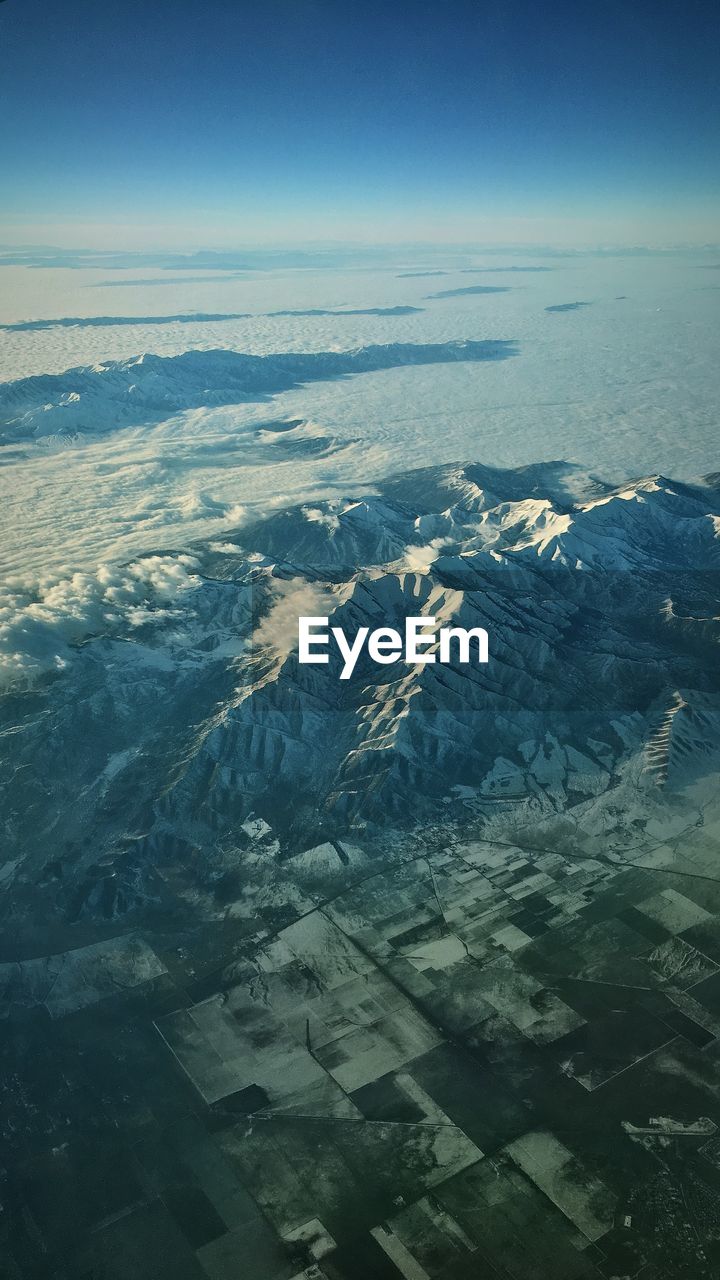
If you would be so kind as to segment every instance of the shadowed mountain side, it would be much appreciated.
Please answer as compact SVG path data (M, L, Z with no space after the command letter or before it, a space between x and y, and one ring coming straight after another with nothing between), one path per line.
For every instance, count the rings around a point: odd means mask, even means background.
M400 305L386 308L334 309L324 309L320 308L301 310L283 310L266 313L270 317L285 317L340 316L402 316L422 313L425 309L407 305Z
M258 401L307 383L400 367L455 362L480 362L506 359L518 353L516 343L506 340L482 341L453 341L436 344L398 344L374 345L343 352L291 353L257 356L225 350L191 350L170 358L147 354L122 361L110 361L100 365L75 367L60 374L35 376L7 383L0 387L0 444L52 435L104 431L161 420L186 409Z
M574 311L593 305L589 302L577 301L547 306L544 310L549 313L561 313Z
M271 828L289 853L359 831L404 828L471 806L482 822L551 821L587 806L597 830L619 823L632 838L651 810L717 770L720 721L717 600L720 507L717 490L655 476L614 489L560 463L509 471L474 464L430 469L389 480L377 494L282 509L268 518L192 548L192 557L166 553L84 583L82 601L73 582L54 587L49 601L16 605L9 635L12 691L3 703L10 722L20 713L26 732L5 739L12 760L2 804L15 818L8 857L31 859L38 875L51 844L69 850L61 893L73 913L83 875L94 886L131 838L137 894L150 873L157 840L210 848L255 816ZM332 644L327 665L300 665L297 653L298 616L326 616L351 639L362 627L393 626L421 613L441 626L488 629L489 663L394 661L378 666L364 649L347 680ZM41 783L51 770L56 783L52 797ZM81 841L90 826L97 837L86 851Z
M173 315L64 317L21 321L0 325L0 330L6 332L30 332L61 328L91 328L142 325L159 325L187 323L204 323L237 320L250 318L249 313L182 313Z
M512 273L541 273L552 272L555 268L544 266L529 265L525 266L514 265L503 267L474 267L461 269L460 274L492 274L499 273L503 274Z
M112 316L62 317L54 319L40 319L23 321L0 325L0 331L13 332L39 331L56 328L112 327L119 326L220 322L256 318L330 316L402 316L419 313L424 309L411 306L397 306L387 308L284 310L265 313L187 313L158 316Z
M541 273L552 272L555 268L544 266L527 265L529 266L511 265L512 266L475 267L459 268L456 273L461 275L474 274L502 274L525 273ZM448 270L427 270L398 273L396 278L404 279L446 276L453 273ZM468 292L468 289L448 291L441 294L430 295L434 297L451 296L460 292Z
M115 287L141 287L145 288L153 286L177 285L190 286L203 283L221 284L228 283L237 283L238 279L246 280L250 272L244 271L228 272L222 275L182 276L169 275L165 277L141 277L115 280L107 279L82 285L82 287L91 289L100 288L104 289Z
M717 623L712 621L720 548L709 513L717 504L709 492L653 477L614 491L589 481L581 501L572 501L572 471L558 466L515 472L471 465L406 476L376 497L287 510L238 532L237 543L251 557L254 625L245 686L197 738L161 816L220 829L258 813L292 844L309 840L310 830L335 836L368 824L403 824L438 815L453 787L468 787L482 803L529 802L558 811L617 788L629 761L644 756L644 786L674 785L713 765L713 735L720 720L715 662ZM300 666L295 650L297 615L306 611L328 616L350 636L379 623L399 628L410 615L434 616L443 625L489 628L491 659L487 666L395 663L380 668L363 653L349 681L339 680L340 657L332 650L328 666ZM202 575L244 580L238 556L197 549Z
M425 296L429 299L441 299L466 296L470 296L501 293L510 291L510 286L469 286L459 288L439 291Z

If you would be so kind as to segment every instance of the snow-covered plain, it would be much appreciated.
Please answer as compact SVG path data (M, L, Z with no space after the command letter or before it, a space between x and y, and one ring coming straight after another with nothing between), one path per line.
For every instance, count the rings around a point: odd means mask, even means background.
M0 274L0 476L3 497L0 559L6 584L2 620L12 628L51 598L104 600L111 567L148 552L180 549L285 505L365 492L390 473L462 459L508 467L553 459L572 460L614 483L658 471L684 480L717 470L718 334L720 270L713 254L434 257L415 249L380 267L201 273L142 268L116 270L2 266ZM218 394L218 357L197 360L190 391L180 358L187 352L241 352L251 356L314 355L288 380L273 367ZM113 371L97 369L108 362L134 361L145 353L168 358L157 372L148 361ZM497 343L496 358L464 357L461 343ZM400 354L381 360L366 350L387 344ZM122 402L107 396L107 385L122 382Z

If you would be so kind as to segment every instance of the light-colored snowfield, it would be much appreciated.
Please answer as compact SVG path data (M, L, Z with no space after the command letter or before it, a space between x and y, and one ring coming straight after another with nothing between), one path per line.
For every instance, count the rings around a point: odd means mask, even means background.
M189 350L223 349L257 355L346 351L378 344L432 344L492 340L513 342L515 354L496 360L411 365L296 385L292 390L252 392L239 403L156 411L125 426L112 405L75 438L25 435L0 448L2 519L0 560L9 590L5 621L81 571L97 581L98 566L123 562L149 551L177 550L289 502L364 492L390 472L460 459L507 467L556 458L578 461L611 481L658 472L688 479L720 468L718 446L720 272L709 254L577 258L477 257L491 273L404 277L401 272L436 264L416 252L381 270L284 270L186 279L175 271L0 268L0 325L74 317L141 317L250 312L246 319L0 330L0 401L15 380L152 353L171 358ZM268 315L278 311L398 308L420 307L413 315ZM63 385L56 379L50 387L32 383L23 393L38 414ZM526 266L530 261L551 268L543 273L497 271L501 266ZM508 291L434 297L430 294L482 287ZM576 302L590 304L565 312L545 308Z

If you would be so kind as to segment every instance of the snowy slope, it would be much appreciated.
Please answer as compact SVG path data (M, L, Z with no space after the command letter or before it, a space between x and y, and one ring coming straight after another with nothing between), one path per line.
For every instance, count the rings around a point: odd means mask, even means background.
M458 361L474 362L503 359L514 354L514 344L505 341L461 342L434 344L386 344L344 352L284 353L258 357L230 351L187 351L171 358L146 354L124 361L108 361L92 367L79 367L60 374L35 376L0 385L0 444L10 444L60 434L101 433L165 418L187 409L262 400L307 382L330 380L355 374L419 364L437 364Z
M630 834L646 809L684 813L683 793L717 768L720 714L718 577L720 490L652 477L614 490L561 463L507 472L475 465L429 469L392 478L376 494L290 508L183 554L137 561L103 583L79 582L41 602L17 600L4 634L9 688L2 707L13 732L2 740L13 764L2 800L10 850L23 851L38 874L47 859L48 839L71 870L60 895L67 910L81 910L111 866L125 867L121 906L112 892L112 912L144 900L156 858L179 857L211 876L212 850L250 819L263 821L290 852L356 831L402 829L471 808L489 828L533 815L544 822L589 806ZM337 658L324 667L300 666L295 649L298 616L325 613L351 637L359 626L398 625L410 614L434 615L442 624L485 625L491 637L488 666L377 666L363 656L349 681L340 681ZM92 850L83 850L83 832L94 831Z

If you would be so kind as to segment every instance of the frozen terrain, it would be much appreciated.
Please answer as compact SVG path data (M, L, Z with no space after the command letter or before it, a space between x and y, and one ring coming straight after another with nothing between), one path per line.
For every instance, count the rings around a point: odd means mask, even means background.
M116 260L0 265L0 467L3 576L0 597L0 1268L13 1280L311 1280L610 1280L713 1280L720 1255L720 679L720 469L716 456L718 268L711 255L492 257L411 252L343 263L195 263ZM301 666L296 649L298 614L324 614L349 634L421 614L490 633L488 665L359 662L344 682L337 666Z
M3 848L0 870L0 1061L2 1066L3 1240L12 1278L226 1280L238 1267L253 1280L511 1277L518 1280L713 1279L718 1237L720 970L718 593L720 489L654 475L614 487L562 462L505 470L480 464L420 468L340 497L288 506L175 552L160 552L70 578L38 599L17 589L8 638L16 644L1 709ZM336 667L300 667L295 650L297 613L318 610L349 630L421 612L491 632L488 666L359 663L348 683Z
M688 480L716 467L711 448L717 424L717 329L720 292L716 257L704 253L643 256L443 256L415 250L379 262L309 266L217 271L139 266L2 266L0 317L0 481L4 494L1 560L6 570L28 578L97 566L215 532L287 502L339 494L404 468L469 458L509 467L556 457L578 462L613 481L657 471ZM215 351L270 358L267 377L228 388ZM496 344L507 360L457 360L459 344ZM123 405L116 400L117 364L138 375L126 379ZM373 362L363 354L387 346L389 355ZM296 356L295 377L268 372L291 365ZM195 371L190 382L177 375L190 361ZM154 392L148 374L160 367Z
M410 471L378 485L379 493L292 507L180 552L155 554L56 586L42 601L16 590L5 630L5 728L13 769L2 791L7 851L18 887L34 884L25 920L52 902L68 911L68 885L94 903L111 867L111 916L151 902L156 852L168 845L201 853L194 875L209 876L220 847L253 819L275 833L283 857L328 839L406 829L422 822L460 822L469 805L488 832L583 812L592 829L633 845L647 825L693 821L692 787L708 787L720 764L720 687L717 676L720 491L713 482L692 486L657 476L612 488L563 463L507 470L471 465ZM418 612L442 626L486 627L490 637L489 665L374 663L364 653L348 681L340 681L337 652L324 667L298 664L297 615L326 615L352 638L361 626L397 626ZM44 880L48 846L63 849L63 884ZM129 862L133 891L117 869Z

